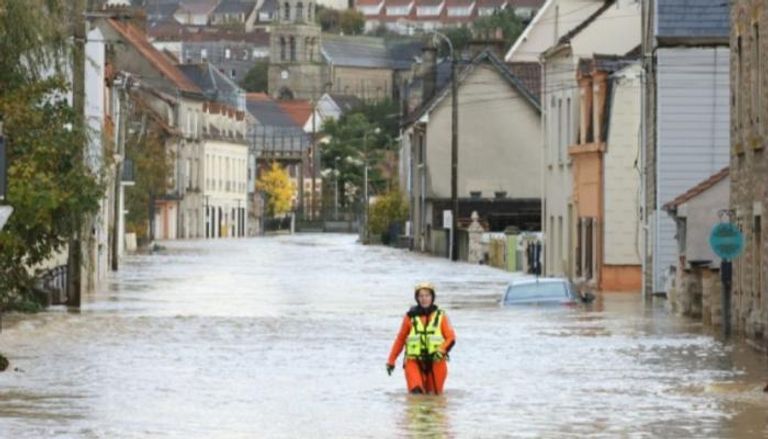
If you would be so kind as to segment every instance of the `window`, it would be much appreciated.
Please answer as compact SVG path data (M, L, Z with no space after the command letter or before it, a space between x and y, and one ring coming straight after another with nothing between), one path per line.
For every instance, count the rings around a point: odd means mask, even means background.
M417 15L420 16L437 16L440 14L441 6L439 5L437 6L418 6L417 9Z
M565 137L566 135L565 142L566 148L573 142L571 134L571 130L573 123L571 119L571 98L569 97L566 102L566 122Z
M410 10L410 4L405 6L387 7L386 10L386 15L391 16L401 16L408 15L408 14Z
M205 62L207 59L207 49L201 49L200 54L201 61Z
M298 2L296 8L296 20L303 21L304 17L303 16L303 4L302 2Z
M296 43L295 39L292 35L289 39L290 59L290 61L295 62L296 60Z
M284 5L284 10L283 19L286 21L290 20L290 4L287 2L285 2Z
M470 6L460 7L450 7L449 6L447 15L450 16L470 16L472 8L471 4Z
M311 22L313 18L312 19L313 11L313 4L311 3L309 3L307 7L307 20Z
M741 91L745 85L743 79L743 68L742 45L742 39L740 35L737 39L737 48L736 52L737 60L737 89L733 91L737 98L737 106L736 111L738 128L741 128L743 121L743 99L741 93Z
M310 42L309 51L309 55L308 59L310 62L314 61L314 56L315 42L315 38L312 38Z
M284 37L280 37L280 60L285 62L286 58L286 42Z
M225 59L230 59L231 57L231 51L228 47L226 50L225 48Z
M762 275L763 271L762 262L762 248L761 215L754 215L754 229L753 233L754 237L754 246L753 250L754 254L754 271L753 275L754 281L754 294L759 303L761 299L762 291Z
M231 78L234 79L236 78L236 71L235 69L231 69L230 74Z
M563 160L563 150L562 146L563 142L563 120L562 103L562 99L558 99L558 116L557 130L558 128L557 137L557 159L560 164Z

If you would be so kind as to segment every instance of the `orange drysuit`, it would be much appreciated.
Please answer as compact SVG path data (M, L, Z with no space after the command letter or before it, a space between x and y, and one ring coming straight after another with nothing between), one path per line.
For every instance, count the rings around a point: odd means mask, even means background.
M444 384L447 377L447 364L445 359L425 362L417 359L405 358L404 363L404 369L407 387L410 392L432 393L439 394L443 392ZM405 344L411 329L411 318L407 313L403 319L400 330L394 342L389 355L388 364L394 365ZM443 310L443 314L440 328L444 338L444 342L439 349L444 354L448 353L455 343L455 332ZM428 316L424 315L419 316L426 327L434 312Z

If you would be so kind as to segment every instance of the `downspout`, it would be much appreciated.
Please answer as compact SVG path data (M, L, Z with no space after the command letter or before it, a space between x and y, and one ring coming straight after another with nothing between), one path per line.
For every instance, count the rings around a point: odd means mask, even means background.
M541 193L540 200L542 239L543 243L541 252L539 256L541 265L541 275L548 275L547 252L548 247L547 234L546 184L546 175L547 171L546 162L546 133L548 125L546 116L548 115L547 109L548 107L546 99L547 79L545 61L543 56L539 56L539 64L541 69L542 79L540 86L541 106L541 119L540 128L541 132L540 141L540 145Z

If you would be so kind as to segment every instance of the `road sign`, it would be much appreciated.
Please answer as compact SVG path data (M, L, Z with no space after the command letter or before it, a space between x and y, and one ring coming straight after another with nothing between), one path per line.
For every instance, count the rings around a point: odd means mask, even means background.
M453 217L452 212L451 210L443 210L443 228L448 229L452 229L452 221Z
M721 258L727 260L732 260L740 255L744 247L744 238L742 232L732 223L719 223L712 228L709 240L712 250Z
M0 206L0 231L3 228L10 216L13 212L13 208L11 206L7 206L3 205L5 206Z

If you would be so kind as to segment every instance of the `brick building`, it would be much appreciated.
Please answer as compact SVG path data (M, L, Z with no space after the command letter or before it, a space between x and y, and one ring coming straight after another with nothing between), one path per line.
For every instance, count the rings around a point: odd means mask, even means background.
M732 324L735 331L743 332L750 338L764 340L768 313L765 290L766 246L762 238L765 233L762 218L768 194L768 161L765 154L768 117L768 73L764 64L768 51L764 36L761 40L761 32L768 27L768 4L761 0L733 0L731 4L731 102L731 192L730 205L734 212L735 220L745 235L745 248L743 254L735 260L733 269Z

